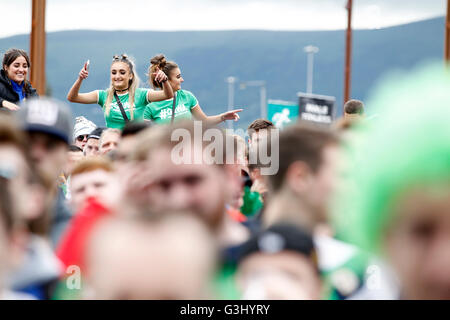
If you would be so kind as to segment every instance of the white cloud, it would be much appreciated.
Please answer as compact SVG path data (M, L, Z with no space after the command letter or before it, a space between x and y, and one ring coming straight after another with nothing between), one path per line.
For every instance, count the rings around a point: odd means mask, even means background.
M346 27L346 0L200 0L130 0L126 1L108 0L47 0L46 30L51 31L78 29L117 30L209 30L242 29L291 30L325 30L342 29ZM383 0L355 0L353 26L357 28L377 28L445 15L445 1L439 0L397 0L393 1ZM0 28L0 37L28 33L31 27L31 0L0 0L2 11L2 25L7 27Z

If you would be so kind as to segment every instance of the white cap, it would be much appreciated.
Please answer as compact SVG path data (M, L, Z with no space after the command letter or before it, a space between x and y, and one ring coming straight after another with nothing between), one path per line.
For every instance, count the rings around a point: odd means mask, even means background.
M73 140L75 140L78 136L83 135L89 135L93 130L97 128L97 126L91 121L82 116L78 116L80 117L76 117L75 122L73 133Z

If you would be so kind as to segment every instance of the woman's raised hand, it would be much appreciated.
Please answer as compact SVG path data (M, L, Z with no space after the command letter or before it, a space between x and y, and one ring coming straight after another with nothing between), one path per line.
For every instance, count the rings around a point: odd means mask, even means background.
M164 82L169 79L168 78L166 74L161 70L159 70L156 72L152 74L155 75L155 81L160 83Z
M80 70L79 74L79 78L82 80L86 79L88 77L89 73L87 69L87 64L86 62L81 70Z

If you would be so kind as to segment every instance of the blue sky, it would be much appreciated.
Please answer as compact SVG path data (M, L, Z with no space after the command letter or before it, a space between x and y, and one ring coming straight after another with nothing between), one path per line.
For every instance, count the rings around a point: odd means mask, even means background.
M115 30L163 30L167 31L186 30L220 30L243 29L286 30L332 30L346 28L346 0L150 0L47 0L47 14L46 27L47 31L82 29ZM354 15L353 24L356 29L381 28L446 15L446 0L354 0ZM2 14L2 28L0 28L0 38L30 32L31 8L31 0L0 0L0 6Z

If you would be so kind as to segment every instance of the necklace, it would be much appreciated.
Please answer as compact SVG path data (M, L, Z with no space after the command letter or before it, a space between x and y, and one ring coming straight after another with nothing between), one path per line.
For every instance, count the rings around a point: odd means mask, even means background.
M127 89L123 89L121 90L115 89L116 92L123 92L128 90L130 88L125 88Z

